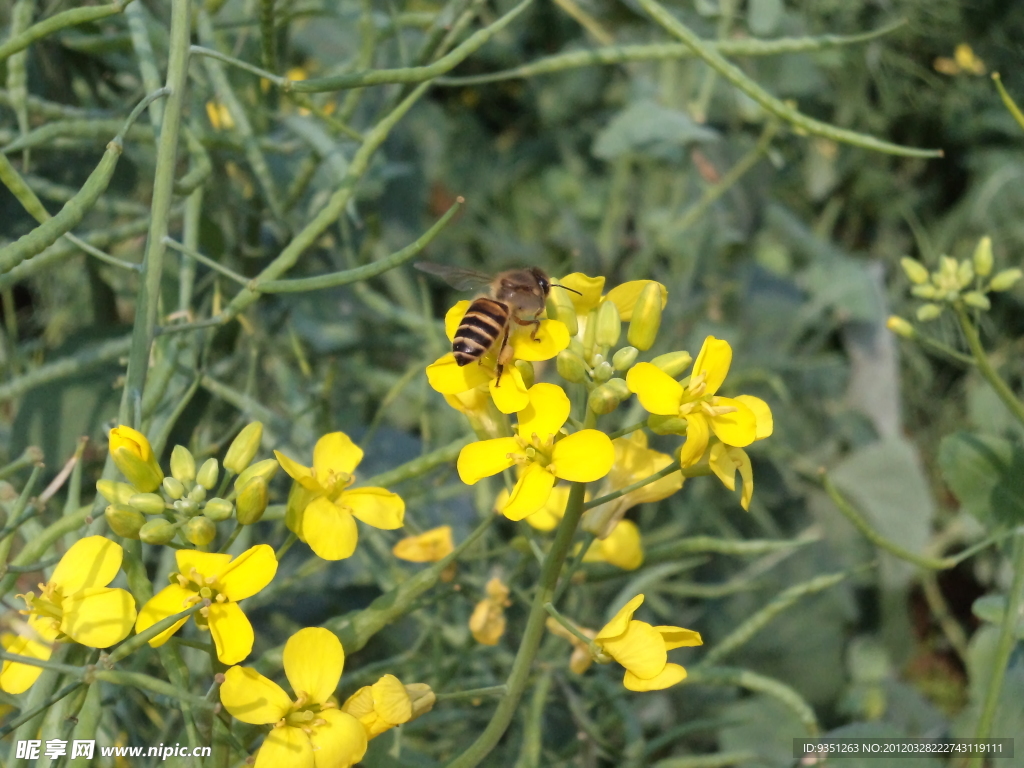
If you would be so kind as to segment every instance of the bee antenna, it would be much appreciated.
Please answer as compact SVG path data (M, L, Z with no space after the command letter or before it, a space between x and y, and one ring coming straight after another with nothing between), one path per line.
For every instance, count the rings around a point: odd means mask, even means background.
M576 294L582 296L582 293L576 290L560 284L554 284L553 288L554 287L558 287Z

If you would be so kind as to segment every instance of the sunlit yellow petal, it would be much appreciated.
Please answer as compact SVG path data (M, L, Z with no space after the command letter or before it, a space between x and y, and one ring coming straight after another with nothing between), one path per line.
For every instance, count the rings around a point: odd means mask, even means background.
M512 466L515 462L513 456L523 450L515 438L497 438L471 443L462 449L457 461L457 467L460 478L465 484L472 485L482 479L496 474Z
M529 404L518 416L518 433L522 439L529 441L535 433L542 441L557 433L568 419L571 407L570 400L562 388L554 384L538 383L529 389Z
M228 554L203 552L196 550L176 550L175 556L178 572L189 576L194 569L205 577L214 577L223 572L231 562L232 556Z
M553 487L547 499L541 509L525 518L526 522L532 527L538 530L545 531L554 530L563 516L567 504L570 487L564 484ZM504 501L508 498L507 490L504 494Z
M555 476L538 464L530 464L519 478L506 505L500 510L507 518L517 521L535 513L544 505L547 500L555 481Z
M695 413L686 417L687 426L686 439L680 450L680 462L683 467L691 466L700 460L706 450L710 436L708 421L702 413Z
M335 709L328 709L320 712L318 716L327 723L317 727L309 737L314 749L315 768L348 768L362 759L366 751L368 742L365 728L353 715Z
M137 455L142 461L148 462L153 459L151 446L146 436L131 427L120 425L110 430L109 435L109 447L111 452L123 447L127 448Z
M107 648L126 638L136 621L136 609L134 599L130 593L122 589L102 587L90 587L72 594L64 598L61 604L62 610L61 631L80 644L94 648Z
M184 610L192 605L190 601L194 593L174 583L166 587L156 594L139 610L136 622L136 632L141 633L159 621ZM158 647L164 644L187 620L187 618L174 623L171 627L157 635L148 642L151 647Z
M686 671L681 665L668 663L661 672L652 678L648 679L641 678L627 670L624 676L623 683L625 688L632 691L641 692L665 689L679 683L688 676Z
M633 309L640 294L648 284L654 283L659 286L661 294L661 306L663 310L667 304L668 292L665 286L650 280L637 280L624 283L610 290L604 298L616 305L621 320L627 322L632 319Z
M472 302L469 300L461 300L448 310L444 318L445 331L449 341L454 341L456 332L467 310Z
M300 630L291 636L286 643L283 653L284 670L295 696L305 695L308 701L323 704L335 693L344 665L344 654L341 643L337 636L325 628L313 627Z
M282 469L297 482L309 491L318 492L322 492L322 489L318 482L313 478L312 468L303 466L276 449L274 453L277 460Z
M509 342L513 349L513 357L528 361L542 361L551 359L569 346L570 339L568 331L564 323L556 320L545 319L540 321L535 338L530 327L517 328L510 335Z
M88 587L105 587L113 580L121 566L123 551L120 545L102 536L95 535L83 538L77 541L67 550L54 570L49 582L61 587L63 594L67 595Z
M451 527L446 525L426 531L420 535L406 537L395 544L392 551L397 558L410 562L422 563L427 562L436 562L442 559L454 550Z
M751 463L748 455L742 448L732 448L729 453L739 470L743 485L741 493L741 505L744 510L748 510L754 489L754 482Z
M280 686L251 668L233 666L225 672L225 679L220 688L220 699L222 704L234 718L246 723L259 725L275 723L288 713L291 703L289 696Z
M596 640L602 640L614 638L622 635L625 633L634 613L644 601L644 594L638 594L619 610L617 614L604 626L596 636Z
M378 529L391 530L402 527L404 519L405 505L403 500L399 495L382 488L366 487L348 490L342 493L337 502L338 505L347 506L355 517L361 521Z
M732 349L727 341L708 336L705 340L692 368L691 379L695 379L699 374L704 373L705 394L714 394L725 380L731 364L732 354Z
M326 560L338 560L350 557L355 551L358 535L355 519L349 511L338 506L324 498L318 498L308 505L303 516L303 533L307 542L316 555Z
M604 276L590 277L582 273L577 272L565 276L556 282L579 293L570 292L570 297L577 313L584 315L600 303L605 281Z
M671 650L681 647L701 646L703 642L700 634L693 630L671 626L657 626L653 628L660 633L665 643L666 650Z
M0 689L10 694L19 694L29 689L35 682L43 671L41 667L9 661L4 661L0 670ZM50 658L52 651L49 643L41 643L27 637L11 635L4 635L2 639L4 649L11 654L45 660Z
M346 700L342 706L341 710L352 715L358 719L360 719L373 712L374 704L371 686L364 686L359 689Z
M590 482L606 476L614 463L614 449L611 439L603 432L591 429L585 429L568 436L555 443L552 453L552 469L557 477L574 482Z
M407 722L412 716L411 700L402 683L392 675L386 674L371 686L374 702L374 709L386 722L396 725Z
M327 477L330 472L352 474L363 458L363 451L344 433L340 431L326 434L319 438L314 448L313 459L313 468L317 478Z
M215 644L218 658L221 662L228 665L237 664L246 658L252 650L254 639L254 632L250 622L238 605L232 602L218 603L214 602L209 608L208 622L210 631Z
M284 726L273 729L267 736L257 754L254 768L281 768L285 765L289 768L315 768L314 754L310 738L304 731L299 728L288 726Z
M662 671L667 661L667 655L664 642L659 632L646 622L631 620L624 634L614 638L600 639L601 648L617 662L637 676L646 679L652 678Z
M739 447L744 447L756 440L757 428L757 420L753 411L740 401L736 399L720 397L715 397L712 404L716 407L734 408L734 411L710 417L711 429L718 438L728 445Z
M735 474L736 466L732 459L729 455L728 448L724 443L716 443L711 449L709 456L709 465L713 472L730 491L735 490Z
M754 414L756 419L756 440L761 440L771 435L773 431L773 415L767 403L763 399L748 395L739 395L734 399L746 405Z
M635 393L644 409L653 414L667 416L677 416L684 392L683 386L651 363L638 363L629 370L626 379L628 388Z
M492 374L478 362L472 362L464 366L459 366L452 353L448 353L426 367L426 373L430 386L436 391L442 394L458 394L485 384L493 378Z
M635 570L643 564L644 554L640 532L636 524L629 520L620 520L607 538L594 542L587 554L592 557L591 552L595 552L601 560L625 570Z
M489 391L495 405L502 413L508 414L520 412L529 405L529 396L527 388L520 372L514 365L506 365L499 379L491 379L489 383Z
M255 594L267 586L275 576L278 564L272 546L260 544L252 547L238 555L219 575L218 584L222 593L232 601L242 600Z

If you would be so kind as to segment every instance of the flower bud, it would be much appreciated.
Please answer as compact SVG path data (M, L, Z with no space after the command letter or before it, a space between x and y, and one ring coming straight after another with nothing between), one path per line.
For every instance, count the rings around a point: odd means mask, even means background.
M603 360L596 364L593 373L593 378L595 382L602 383L610 379L614 372L614 370L610 363Z
M104 515L109 527L116 535L131 539L140 539L139 533L146 521L142 513L136 509L124 504L111 504L106 509Z
M96 486L97 490L108 502L113 503L128 504L131 496L137 493L136 489L127 483L119 482L107 479L102 479L97 481Z
M571 296L571 292L553 285L547 297L546 305L548 318L562 322L568 330L570 338L578 334L578 320Z
M616 305L610 301L604 301L597 309L595 336L595 345L602 349L607 349L615 346L618 342L621 332L621 319Z
M916 332L912 325L905 319L896 315L892 315L888 319L886 323L887 328L895 334L911 340L916 336Z
M692 357L687 351L678 351L660 355L654 358L651 363L674 379L685 371L692 364Z
M143 513L149 515L163 514L166 508L165 500L159 494L153 493L144 493L142 494L133 494L128 500L128 504Z
M268 505L268 492L266 479L258 475L251 478L240 490L236 499L236 518L241 525L250 525L259 521L263 515Z
M202 486L197 484L188 492L188 499L195 502L201 502L206 499L207 489Z
M190 519L184 528L184 533L187 540L194 545L202 547L207 545L213 541L216 535L216 527L214 523L204 516L200 515Z
M1013 268L1012 269L1002 270L993 277L989 287L993 291L1005 291L1010 289L1024 274L1019 268Z
M177 445L173 448L170 460L170 467L172 476L184 484L188 484L194 481L196 474L196 467L194 458L189 450L185 446Z
M942 306L932 303L928 303L919 307L916 312L917 319L922 322L928 322L936 319L941 315L943 310Z
M662 302L661 285L652 281L644 287L635 303L627 335L629 343L640 350L646 350L653 346L660 328L662 310Z
M582 359L575 353L567 349L557 354L556 363L557 370L560 376L567 381L577 383L584 381L587 377L586 367Z
M625 371L632 367L635 363L639 353L638 349L632 346L627 346L616 351L612 358L612 365L616 371Z
M216 486L219 472L219 466L216 458L210 458L203 463L198 472L196 478L197 483L208 490L212 490Z
M903 257L900 262L901 265L908 278L912 282L919 285L927 282L929 278L929 274L927 268L918 261L909 257Z
M514 364L516 368L519 372L523 379L525 387L528 389L533 386L535 380L535 376L533 364L530 361L517 359Z
M267 483L275 476L279 466L276 459L265 459L250 466L241 473L236 479L234 484L234 488L239 491L252 479L256 477L262 477Z
M597 322L597 309L592 309L588 314L582 342L583 349L582 354L583 359L587 362L591 362L595 351Z
M140 492L148 492L156 490L163 478L163 473L153 453L149 442L144 435L129 427L122 425L110 430L110 455L115 464L131 485L135 486Z
M621 402L627 399L632 394L622 378L614 378L591 391L588 401L588 407L597 414L606 414L615 410Z
M648 429L649 427L653 433L661 435L674 434L685 434L687 430L687 422L684 418L677 416L665 416L653 414L647 420Z
M162 484L164 492L172 499L176 500L181 498L184 494L184 486L180 481L173 477L165 477Z
M231 502L221 498L213 498L206 502L203 512L206 517L215 522L219 522L228 519L234 513L234 506Z
M960 288L965 288L974 280L974 271L972 261L965 260L960 262L957 272L957 282Z
M990 237L986 236L980 239L972 256L974 271L978 276L986 277L991 273L994 261L993 259L992 242Z
M929 300L934 299L939 296L940 292L936 287L930 284L925 284L923 285L915 285L911 290L911 294L916 297Z
M263 429L262 423L257 421L249 424L240 431L227 450L223 463L224 468L232 473L239 474L249 466L258 451L262 437Z
M972 307L983 310L988 310L992 307L990 301L986 295L979 291L972 291L963 295L964 303Z
M174 509L184 516L190 518L199 513L199 505L193 500L187 498L183 498L172 503L174 508Z
M174 538L176 530L176 526L167 520L161 517L151 519L142 526L138 533L139 538L145 543L153 545L163 545L167 544Z
M412 708L411 721L431 711L436 700L436 696L429 685L424 683L404 684L406 692L409 696Z
M940 283L947 286L956 283L958 279L959 264L955 259L947 255L940 256L940 264L938 272L935 276Z

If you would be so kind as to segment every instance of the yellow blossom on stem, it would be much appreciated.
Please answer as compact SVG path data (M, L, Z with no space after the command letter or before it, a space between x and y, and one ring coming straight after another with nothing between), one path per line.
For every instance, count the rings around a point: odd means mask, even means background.
M71 641L93 648L107 648L123 640L129 633L136 618L135 600L126 590L106 586L117 576L124 553L120 545L101 536L89 536L78 541L68 549L55 568L48 582L39 584L40 594L29 592L19 596L26 602L26 609L20 612L28 617L23 636L8 635L2 639L5 650L11 653L46 660L51 656L51 644L55 641ZM22 693L33 684L41 672L41 668L4 660L0 675L0 689L10 693Z
M444 558L453 551L452 528L446 525L426 531L421 534L404 538L395 544L392 551L397 558L411 562L419 563L436 562Z
M362 759L367 747L367 733L357 718L339 709L334 695L344 667L344 653L341 643L333 633L323 628L306 628L292 635L286 643L283 654L284 672L296 697L293 701L282 687L251 668L234 666L227 670L220 691L221 704L235 718L250 725L274 725L255 757L255 768L348 768Z
M570 642L573 647L569 663L570 670L576 674L582 675L588 670L593 661L589 646L552 617L548 617L546 624L547 629L553 634ZM580 633L592 640L597 633L593 630L582 627L577 627Z
M498 641L505 631L506 623L504 608L510 604L508 600L509 589L498 577L494 577L489 580L485 588L486 597L477 604L470 618L468 625L473 637L480 643L486 645L496 645Z
M355 717L365 727L367 739L372 739L392 728L410 721L431 710L436 698L431 688L425 684L404 685L394 676L389 674L383 676L371 686L364 686L346 700L341 707L342 711Z
M617 522L610 533L606 538L594 540L584 556L584 562L607 562L619 568L626 570L635 570L643 564L644 558L644 553L640 531L636 524L630 520L623 519Z
M164 618L180 612L203 600L210 601L194 615L198 628L210 630L216 647L218 659L225 664L237 664L251 652L254 638L252 625L237 603L261 591L274 577L278 564L272 548L264 543L252 547L234 558L230 554L210 553L191 550L178 550L175 554L178 571L170 576L171 584L152 597L139 612L135 631L141 632ZM188 619L178 621L148 642L153 648L165 644Z
M512 358L505 363L500 381L495 374L500 339L478 360L463 366L458 365L452 353L446 354L427 367L426 372L430 386L443 395L456 395L480 388L488 389L495 405L503 413L509 414L520 411L528 406L528 388L514 362L520 360L535 362L551 359L568 347L570 339L565 325L559 321L542 319L534 337L534 326L519 326L513 322L510 328L508 342L512 351ZM471 302L461 300L447 312L445 319L445 327L449 340L453 340L457 329Z
M485 477L491 476L517 465L521 466L521 474L501 512L511 520L520 520L540 510L549 498L557 478L575 482L591 482L605 476L611 468L614 460L612 441L602 432L592 429L584 429L556 440L570 413L570 402L564 391L557 385L542 383L529 388L529 406L519 414L517 436L475 442L463 447L457 462L460 478L470 486Z
M139 432L127 426L121 425L109 431L109 449L112 460L131 485L141 492L146 493L154 491L161 485L164 475L154 454L147 438Z
M567 275L557 282L561 285L578 292L569 294L578 315L585 318L592 309L598 308L604 301L610 301L616 306L620 320L627 322L631 321L635 305L643 290L649 285L653 284L660 287L662 309L667 305L667 290L664 285L650 280L639 280L623 283L610 290L607 294L603 294L605 280L603 276L591 277L579 272Z
M654 626L631 618L644 600L644 595L640 594L631 599L597 634L593 642L606 654L627 669L622 683L628 690L637 691L660 690L676 684L686 678L686 671L681 665L667 662L667 651L681 647L702 645L701 635L692 630L671 626Z
M287 503L287 526L320 557L326 560L339 560L349 557L354 553L358 538L356 519L378 529L391 530L403 527L405 504L399 495L377 487L349 488L355 480L354 471L363 458L363 452L343 431L323 435L314 446L312 467L303 466L277 450L275 454L281 466L295 481Z

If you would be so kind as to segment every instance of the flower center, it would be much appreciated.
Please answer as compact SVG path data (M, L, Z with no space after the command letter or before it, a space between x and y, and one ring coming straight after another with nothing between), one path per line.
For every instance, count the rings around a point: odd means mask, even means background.
M39 583L40 594L37 598L35 593L30 591L16 596L24 600L26 604L26 609L19 612L25 615L34 615L51 619L58 630L63 616L62 603L63 595L60 587L51 583Z
M543 467L550 468L552 452L554 441L554 435L548 435L544 440L534 431L528 441L518 434L515 439L519 447L518 451L507 454L508 458L521 465L538 464Z
M306 693L300 692L296 700L292 703L290 711L280 722L292 727L300 728L308 734L312 734L317 727L325 725L327 721L318 715L325 710L335 708L336 704L332 701L321 703L312 702Z
M325 494L330 500L335 501L342 491L343 491L355 481L355 477L348 473L333 470L328 470L325 477L318 477L315 468L313 470L313 477L324 490Z
M229 602L229 598L221 592L215 576L204 576L194 566L187 575L180 573L172 573L169 578L170 583L176 583L183 588L193 593L182 601L182 610L187 609L199 602L205 600L217 603L224 603ZM196 623L199 627L204 629L208 628L207 620L209 615L209 606L203 606L196 617Z

